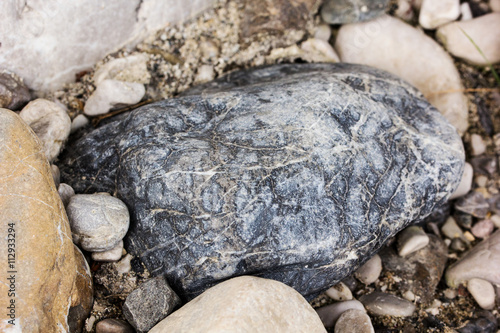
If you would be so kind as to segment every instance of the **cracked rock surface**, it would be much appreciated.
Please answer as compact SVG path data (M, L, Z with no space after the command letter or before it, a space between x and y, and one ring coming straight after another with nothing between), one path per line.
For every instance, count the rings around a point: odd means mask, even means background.
M455 129L413 87L391 74L365 66L348 64L296 64L272 66L234 73L213 82L194 88L180 97L147 105L116 117L72 143L61 158L60 168L63 181L73 186L77 193L110 192L125 202L131 213L130 230L124 241L127 251L140 259L153 276L165 274L170 285L182 298L191 299L209 287L230 277L249 274L284 282L309 298L346 277L367 260L391 237L414 220L420 219L445 202L458 185L464 164L464 153L461 140Z

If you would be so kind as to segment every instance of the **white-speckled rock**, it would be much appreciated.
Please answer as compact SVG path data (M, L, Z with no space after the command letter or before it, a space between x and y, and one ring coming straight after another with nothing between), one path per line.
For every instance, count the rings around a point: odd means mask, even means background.
M376 254L356 271L355 274L356 278L366 285L368 285L376 281L380 275L382 268L382 262L380 256Z
M419 16L419 21L420 25L426 29L434 29L444 24L451 22L455 20L459 17L460 13L460 0L423 0L422 5Z
M28 1L0 1L0 12L2 16L0 23L0 39L2 43L0 55L0 67L4 67L14 72L24 79L27 86L35 90L48 91L61 88L64 83L74 82L76 73L89 69L99 60L107 54L125 46L133 47L145 37L171 23L177 23L194 16L212 5L214 0L189 0L185 1L169 0L132 0L128 1L112 0L103 2L98 0L78 1L46 0Z
M480 135L476 134L472 134L470 139L471 143L471 152L473 156L477 156L483 154L486 150L486 144Z
M82 114L78 114L73 120L71 124L71 133L73 133L77 131L79 129L87 125L89 122L88 118L84 115Z
M410 226L398 234L397 240L398 254L402 257L406 256L423 248L429 244L429 237L421 227L417 226Z
M179 332L202 333L231 332L239 333L248 332L254 332L257 327L260 332L308 332L312 333L319 332L326 332L321 321L316 313L308 303L298 292L282 283L272 280L249 276L241 276L223 282L211 288L167 317L151 329L149 333Z
M123 244L123 240L120 240L117 245L113 248L107 251L99 252L93 252L91 256L94 261L105 262L115 262L120 260L122 255L124 245Z
M111 79L107 79L102 81L88 99L84 107L84 112L86 115L93 116L107 113L114 107L118 105L129 105L137 103L141 100L145 93L145 88L143 84L139 83L119 81Z
M19 115L33 130L42 141L46 155L49 161L53 161L58 155L61 150L62 146L67 139L70 133L71 124L71 120L66 112L62 107L55 103L44 99L35 99L23 108Z
M149 59L148 55L144 53L139 53L127 57L114 59L98 67L93 76L95 85L97 86L105 80L112 79L120 81L141 83L145 84L149 83L150 77L147 67L147 63Z
M62 202L63 202L65 208L67 206L70 200L75 194L74 189L69 185L65 183L61 183L58 187L58 192Z
M467 288L478 304L482 308L486 310L492 310L495 305L495 291L493 285L489 282L485 280L477 278L473 278L467 282Z
M459 185L455 191L450 197L450 200L452 200L460 197L465 195L466 194L471 190L472 186L473 177L474 173L473 168L471 164L466 162L465 164L464 171L462 175L461 181Z
M67 207L67 212L73 236L73 241L84 249L91 252L106 251L114 248L125 235L128 229L130 219L128 210L125 204L120 200L105 193L99 193L91 195L79 194L72 197Z
M414 312L416 308L414 304L406 300L393 295L380 292L373 292L373 293L366 295L361 296L359 300L365 307L368 312L373 315L378 315L383 316L385 315L397 317L404 317L411 316Z
M500 230L498 230L486 239L477 244L455 263L448 268L445 276L447 284L451 287L457 287L460 283L465 282L473 278L479 278L498 285L500 284L500 265L491 264L500 262Z
M360 310L366 312L366 311L362 303L357 300L352 300L348 301L338 302L325 306L321 307L316 310L323 324L327 328L335 327L334 326L339 317L346 311L351 309L355 309Z
M325 293L331 298L336 301L343 301L352 300L353 298L351 290L344 284L344 283L340 282L334 286L328 289Z
M338 56L332 46L326 41L320 39L314 38L310 38L302 43L300 47L304 54L302 57L306 60L310 62L339 62L340 60Z
M436 36L443 44L448 51L453 55L473 64L484 66L488 65L488 62L495 63L500 62L500 13L492 13L470 20L451 23L441 27L437 31ZM464 33L465 32L470 37L483 53L488 61L486 61L476 47Z
M354 333L352 332L361 333L373 333L375 332L370 318L365 311L356 309L350 309L341 314L335 325L334 332L337 333Z
M467 99L461 91L463 88L459 74L451 57L444 51L440 45L420 31L396 18L386 15L372 21L361 23L343 25L339 31L335 44L335 48L342 62L360 63L386 70L401 77L418 88L425 96L457 129L460 134L464 133L468 126L468 110Z

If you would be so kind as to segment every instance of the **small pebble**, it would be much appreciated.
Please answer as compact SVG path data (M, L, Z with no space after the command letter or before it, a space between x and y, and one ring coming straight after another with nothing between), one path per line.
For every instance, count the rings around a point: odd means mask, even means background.
M453 21L459 17L460 13L460 0L442 0L438 1L430 0L423 0L422 5L420 12L419 18L419 22L422 27L426 29L435 29L440 26Z
M31 98L31 94L29 90L26 86L21 78L14 74L4 70L0 71L0 108L6 108L12 110L17 110L21 108L29 102Z
M469 3L465 2L460 5L461 19L461 21L470 20L473 18L472 12L470 7Z
M51 162L58 156L64 143L67 139L70 133L71 124L71 120L67 113L62 107L55 103L44 99L37 99L28 103L18 115L30 126L41 141L42 141L47 158Z
M52 164L51 167L51 172L53 177L54 183L56 188L58 188L60 183L60 171L57 165Z
M304 54L302 57L306 60L310 62L339 62L340 60L338 56L332 46L326 41L320 39L314 38L310 38L302 43L300 47Z
M382 262L380 256L376 254L356 271L354 275L360 281L364 284L368 285L375 282L379 277L382 270Z
M348 301L338 302L325 306L321 307L316 310L325 327L330 328L334 327L336 322L341 315L343 313L348 310L353 309L360 310L366 312L366 311L362 303L357 300L352 300Z
M397 0L397 8L395 12L395 15L405 21L410 21L414 18L415 14L412 4L410 0Z
M486 149L486 144L480 135L476 134L472 134L470 139L471 145L471 152L473 156L477 156L482 154L485 153Z
M71 198L75 195L74 189L69 185L65 183L61 183L58 188L58 192L65 208L68 204L69 203Z
M476 222L471 229L472 234L476 237L479 238L485 238L489 236L493 231L494 229L494 225L492 220L490 219L486 219Z
M407 300L413 302L415 299L415 295L412 291L408 290L404 292L402 296Z
M457 200L455 204L455 209L462 212L472 215L478 218L485 218L489 210L490 206L483 195L477 191L473 191L464 196Z
M94 326L95 320L96 322L96 317L93 315L91 315L85 322L85 329L89 332L91 332Z
M462 239L458 238L453 238L452 240L446 239L451 242L449 246L450 246L451 249L458 252L462 252L466 250L467 249L467 245Z
M487 186L488 181L488 177L484 175L477 175L479 176L475 177L475 182L478 187L483 187L483 188Z
M498 230L500 227L500 215L495 214L491 216L490 219L493 223L494 225Z
M149 60L149 56L144 53L140 53L132 55L126 57L113 59L99 67L94 73L93 77L95 85L98 86L105 80L109 79L127 82L132 82L146 84L150 82L150 75L147 67L147 63Z
M98 193L90 195L79 194L72 197L67 207L67 213L70 224L73 237L73 241L87 251L93 252L106 251L114 248L125 235L128 230L130 218L127 206L119 199L104 193Z
M486 310L490 310L494 308L495 304L495 291L493 285L489 282L485 280L477 278L472 278L474 279L469 280L467 284L467 288L470 293L474 298L480 307Z
M445 297L451 300L456 298L458 294L456 289L448 288L446 289L445 289L443 293Z
M78 114L73 120L71 126L71 133L73 133L77 131L79 129L87 125L89 122L88 118L84 115L82 114Z
M475 241L475 237L468 231L466 231L465 233L464 231L464 236L465 240L471 242Z
M352 300L353 296L351 291L344 283L340 282L334 286L330 288L326 291L326 294L331 298L336 301L343 301Z
M131 325L126 322L122 320L110 318L101 321L97 323L96 328L96 333L134 333L135 331Z
M121 260L115 264L115 268L119 274L126 274L130 272L132 268L131 265L131 261L133 258L133 256L129 254L126 254Z
M331 29L329 25L325 24L320 24L316 29L314 34L314 38L328 42L331 36Z
M471 190L472 184L473 174L474 174L472 165L466 162L464 167L464 171L459 185L455 191L450 197L450 200L452 200L460 197L466 194Z
M463 239L464 237L462 229L459 227L454 218L450 216L446 221L444 225L441 227L441 231L444 235L450 239L457 238Z
M107 251L99 252L93 252L92 254L92 258L94 261L105 262L114 262L119 261L122 255L123 249L123 242L122 240L112 249Z
M403 317L411 316L414 312L416 308L414 304L406 300L390 294L379 292L373 292L373 293L366 295L361 296L359 300L365 307L368 312L373 315Z
M404 257L425 247L429 242L429 238L422 228L418 226L410 226L398 234L397 241L398 254L402 257Z
M144 84L132 82L126 82L108 79L100 83L87 101L84 107L84 113L90 116L94 116L108 113L113 108L118 105L130 105L140 102L145 93L145 89Z
M337 333L350 333L354 332L359 333L373 333L375 332L370 318L364 310L350 309L341 314L337 321L335 325L334 332Z
M200 49L202 53L202 55L205 60L214 59L219 55L219 50L215 44L213 42L209 41L205 41L200 44Z
M455 211L455 213L453 216L458 225L463 229L469 229L471 228L474 221L474 219L471 214L464 213L457 211Z
M213 80L215 76L214 67L211 65L203 65L201 66L200 66L196 75L195 80L196 83L202 83L207 82Z
M434 299L433 302L430 307L426 308L425 311L435 316L439 315L440 311L440 306L441 308L442 303L440 300L436 299Z

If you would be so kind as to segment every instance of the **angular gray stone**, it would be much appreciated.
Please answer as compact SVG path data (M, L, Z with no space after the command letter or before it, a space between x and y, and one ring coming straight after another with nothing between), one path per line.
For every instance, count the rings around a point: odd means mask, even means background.
M309 298L346 277L369 258L391 237L413 220L422 218L445 202L458 185L464 164L464 154L461 141L454 128L414 88L395 76L366 66L347 64L305 64L301 65L280 65L240 72L191 90L184 96L152 104L118 116L70 145L60 167L63 180L73 186L78 193L104 191L114 193L127 204L131 213L131 227L124 241L128 252L139 258L153 275L166 274L169 283L181 297L192 298L219 281L241 274L250 274L282 281Z
M389 3L389 0L327 0L323 5L320 12L323 20L330 24L339 24L352 23L370 20L375 18L385 13L385 11Z
M150 279L143 283L128 296L122 308L124 316L127 320L139 333L148 332L150 329L167 316L181 303L179 296L172 290L163 276Z

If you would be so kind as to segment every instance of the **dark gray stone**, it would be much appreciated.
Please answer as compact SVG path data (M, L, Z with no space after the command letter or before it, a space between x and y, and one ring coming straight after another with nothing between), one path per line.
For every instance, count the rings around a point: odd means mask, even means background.
M347 64L306 64L300 65L280 65L234 73L211 83L190 90L185 96L148 105L117 117L71 144L62 157L61 172L63 180L73 186L77 193L106 191L113 193L128 205L131 215L131 226L124 240L128 252L140 258L153 275L166 274L169 283L180 296L190 299L209 287L232 276L249 274L285 282L308 298L324 290L346 277L367 260L391 237L414 220L422 218L444 203L458 185L464 165L464 154L461 140L453 127L411 86L395 76L366 66Z
M122 309L125 317L130 324L140 333L147 332L155 325L171 313L181 302L179 296L172 290L163 276L159 276L146 281L128 295Z
M326 0L323 5L320 12L322 19L329 24L343 24L360 22L374 19L384 14L389 4L389 0Z

